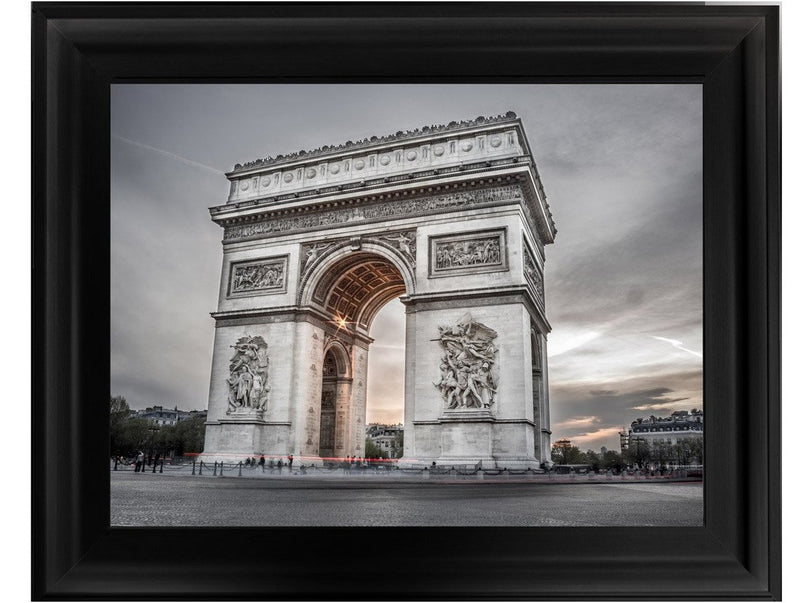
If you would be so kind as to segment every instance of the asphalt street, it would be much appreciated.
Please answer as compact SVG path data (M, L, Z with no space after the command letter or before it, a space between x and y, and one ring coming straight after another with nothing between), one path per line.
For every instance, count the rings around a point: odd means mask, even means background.
M324 479L311 476L298 476L276 479L221 478L163 474L135 474L131 472L111 472L111 526L169 526L568 526L697 526L703 523L703 488L701 482L531 483L524 481L448 481L362 480L358 478Z

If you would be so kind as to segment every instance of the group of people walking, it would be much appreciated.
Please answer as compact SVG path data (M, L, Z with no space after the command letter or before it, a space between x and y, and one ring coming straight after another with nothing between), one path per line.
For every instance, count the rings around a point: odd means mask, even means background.
M272 458L267 461L267 467L272 473L276 467L277 468L280 475L284 467L287 467L290 472L292 472L293 464L293 454L287 456L287 461L283 463L283 458L280 457L275 460ZM244 465L247 467L259 468L264 471L266 467L266 460L265 455L261 455L258 461L255 456L246 458Z

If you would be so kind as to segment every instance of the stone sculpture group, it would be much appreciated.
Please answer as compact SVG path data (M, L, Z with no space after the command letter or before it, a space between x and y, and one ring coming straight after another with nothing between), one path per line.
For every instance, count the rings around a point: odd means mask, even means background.
M230 375L227 380L229 388L228 407L227 414L251 410L264 411L267 404L267 397L270 387L268 380L268 370L269 360L267 352L267 344L261 336L252 337L247 335L238 339L235 345L230 346L236 350L230 361L229 369Z
M282 287L284 283L284 269L282 265L275 262L271 263L265 263L242 266L238 266L234 269L232 292L237 292Z
M471 315L467 314L456 325L449 327L440 326L438 340L443 350L440 367L441 379L435 385L439 390L448 410L463 409L490 409L495 402L498 379L498 371L496 363L498 349L493 342L497 335L496 331L472 319Z
M486 239L439 244L436 253L436 268L441 269L468 266L482 264L500 264L500 247L497 237L492 237Z

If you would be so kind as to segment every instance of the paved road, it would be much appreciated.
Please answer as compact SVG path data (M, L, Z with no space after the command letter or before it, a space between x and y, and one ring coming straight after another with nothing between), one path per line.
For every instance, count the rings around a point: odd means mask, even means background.
M193 477L164 474L141 474L113 472L111 476L111 522L113 526L529 526L634 526L701 525L703 520L703 489L701 483L541 483L488 481L460 482L396 480L325 479L308 476L267 479Z

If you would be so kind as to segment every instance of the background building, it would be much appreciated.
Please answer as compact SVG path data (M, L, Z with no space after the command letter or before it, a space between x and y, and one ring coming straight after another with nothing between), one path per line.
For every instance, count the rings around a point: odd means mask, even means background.
M165 408L159 404L142 410L131 410L131 417L143 418L158 425L175 425L181 421L197 415L206 417L208 411L204 410L197 410L187 411L179 410L176 405L173 409Z
M403 452L402 443L402 439L404 431L402 424L391 425L379 424L369 424L366 428L366 437L389 458L400 458Z
M647 418L640 418L632 422L628 434L628 441L629 447L637 437L651 447L661 443L673 445L690 438L703 438L703 410L694 409L690 411L683 410L674 412L667 418L651 416Z
M639 418L631 423L623 449L623 456L631 464L641 468L645 467L658 468L663 467L674 468L693 465L701 465L703 461L703 411L696 409L677 411L665 418L652 416L646 418Z

